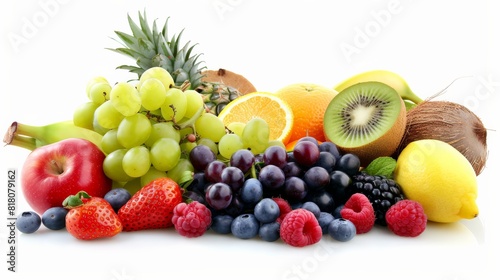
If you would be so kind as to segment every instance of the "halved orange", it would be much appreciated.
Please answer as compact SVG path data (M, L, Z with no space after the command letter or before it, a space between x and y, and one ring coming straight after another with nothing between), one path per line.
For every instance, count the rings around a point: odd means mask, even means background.
M239 97L228 103L218 116L227 127L230 123L237 122L241 122L246 123L253 118L259 117L265 120L268 124L270 128L270 140L280 140L286 145L290 138L292 130L294 117L293 116L293 112L289 105L279 97L271 93L265 92L253 92Z

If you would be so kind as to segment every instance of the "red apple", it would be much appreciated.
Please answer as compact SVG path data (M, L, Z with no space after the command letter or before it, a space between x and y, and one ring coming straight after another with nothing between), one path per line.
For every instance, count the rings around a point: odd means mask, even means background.
M22 169L20 179L22 191L27 202L37 213L41 214L49 208L56 206L61 206L64 199L70 195L74 195L80 191L86 191L90 196L103 197L112 187L112 180L105 175L103 169L103 163L105 155L96 145L87 140L74 138L70 138L55 143L40 147L31 152L26 159Z

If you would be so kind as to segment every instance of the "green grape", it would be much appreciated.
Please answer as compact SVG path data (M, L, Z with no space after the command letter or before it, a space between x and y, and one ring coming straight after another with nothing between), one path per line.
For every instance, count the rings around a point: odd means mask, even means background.
M102 82L107 83L109 84L108 80L105 77L99 76L93 78L88 81L86 87L86 92L87 96L91 101L90 94L90 90L93 85L97 83L101 83Z
M218 144L218 148L220 155L221 155L227 159L230 159L233 153L239 150L244 148L243 141L242 143L241 137L235 134L225 134L220 140Z
M206 138L200 138L197 142L198 145L204 145L210 148L210 149L216 156L219 152L217 142L216 144L213 140Z
M150 154L151 162L156 169L162 171L167 171L171 169L177 165L181 155L181 151L179 143L174 140L170 138L161 138L155 142L152 146L150 150Z
M195 142L191 142L187 141L180 144L181 151L183 155L189 156L189 154L193 148L197 146L197 143Z
M243 130L245 126L245 123L241 122L231 122L227 127L230 131L237 135L241 137L242 135Z
M269 140L270 130L268 123L264 120L260 118L253 118L246 124L242 133L242 139L244 147L249 147L254 154L258 154L264 152L268 145Z
M188 159L182 158L181 158L176 166L167 172L167 177L171 178L173 180L178 183L181 183L181 179L187 174L190 174L191 179L194 171L194 167Z
M118 127L121 122L124 118L124 114L123 116L119 111L118 112L112 104L111 101L106 101L98 107L95 111L94 115L98 124L103 128L108 129L113 129Z
M137 83L137 88L139 91L145 81L151 78L154 78L160 80L164 86L165 89L167 90L174 86L176 84L175 83L170 73L165 69L161 67L153 67L148 69L141 75L138 85Z
M185 115L186 118L190 118L194 116L197 111L202 107L204 106L203 98L202 98L201 94L194 90L185 90L184 93L186 97L187 101L187 107Z
M136 115L125 117L120 123L118 127L117 133L117 137L118 141L122 146L126 148L130 148L142 145L149 137L151 133L152 127L151 123L145 115L141 114L136 114Z
M122 188L124 188L129 191L130 194L133 195L137 192L142 188L141 182L141 178L133 178L132 180L128 181L124 184L123 184Z
M195 122L195 126L197 134L202 138L207 138L217 143L222 136L226 134L224 123L218 117L213 114L209 113L203 113Z
M174 88L170 88L166 93L166 97L164 102L161 106L161 112L164 119L169 121L172 120L176 122L180 121L184 116L186 112L187 104L187 100L185 95L180 89Z
M129 149L124 156L122 161L123 169L128 176L136 178L140 177L146 174L146 172L151 168L150 154L149 150L143 146L137 146Z
M128 175L124 171L122 163L124 157L128 149L119 149L114 151L107 155L103 162L103 168L105 175L109 178L114 181L121 182L126 182L134 179Z
M113 129L108 131L103 135L103 136L101 140L100 146L102 150L105 154L108 154L116 150L125 148L118 142L117 135L117 129Z
M93 126L93 130L102 135L103 135L108 131L111 129L103 128L102 125L101 127L97 121L96 115L94 114Z
M166 90L161 81L155 78L151 78L144 81L140 87L139 94L141 99L142 105L145 109L149 111L153 111L159 109L165 101L166 97Z
M120 82L113 86L110 93L110 100L116 110L125 116L131 116L137 114L141 108L141 99L137 90L134 86L128 83L124 82Z
M110 99L109 97L112 88L110 84L106 82L98 82L93 85L90 89L89 94L89 99L93 102L97 104L101 104Z
M146 141L145 144L147 147L151 147L155 142L161 138L169 138L173 139L177 142L179 142L181 138L178 130L174 128L174 127L173 123L169 122L159 122L161 123L156 123L152 125L152 128L151 133L149 137Z
M152 181L158 178L162 178L167 177L167 173L166 172L157 170L157 169L152 166L151 166L149 170L144 175L140 177L140 184L142 187L146 185Z
M286 147L283 143L282 141L278 140L270 140L268 143L268 147L273 146L279 146L285 149L286 149Z
M83 127L88 129L93 130L93 126L94 114L95 110L99 107L99 105L93 102L87 102L78 106L75 110L73 114L73 122L76 126Z

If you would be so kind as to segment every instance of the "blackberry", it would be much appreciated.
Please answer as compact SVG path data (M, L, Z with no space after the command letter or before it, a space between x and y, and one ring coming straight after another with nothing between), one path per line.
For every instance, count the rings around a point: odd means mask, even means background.
M352 176L352 184L348 187L347 192L351 195L355 193L361 193L368 197L374 208L376 219L375 223L383 226L387 225L385 218L385 215L388 209L397 202L404 199L400 186L392 179L388 179L384 176L375 176L369 175L363 172L361 172Z

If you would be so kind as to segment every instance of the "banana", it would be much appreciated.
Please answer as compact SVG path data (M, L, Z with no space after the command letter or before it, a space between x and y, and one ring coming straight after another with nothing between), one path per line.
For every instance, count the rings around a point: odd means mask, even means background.
M100 147L102 135L92 130L77 126L73 124L73 121L63 121L41 126L35 126L13 122L5 134L3 141L8 145L12 145L28 149L29 150L33 150L39 147L57 142L69 138L80 138L88 140Z
M335 86L334 89L339 92L348 87L355 84L362 82L372 81L376 81L384 83L390 86L396 90L404 101L410 101L416 104L418 104L424 101L414 93L403 78L397 74L393 72L385 70L370 70L372 71L363 72L348 78Z

